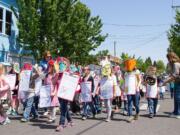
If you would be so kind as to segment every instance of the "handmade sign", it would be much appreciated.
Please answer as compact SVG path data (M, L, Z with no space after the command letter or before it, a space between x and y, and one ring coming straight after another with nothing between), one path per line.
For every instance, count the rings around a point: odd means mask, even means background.
M6 75L6 80L10 87L10 90L14 90L16 81L16 74L10 74Z
M35 95L38 96L40 95L40 90L42 86L42 80L39 78L38 77L35 81Z
M94 80L94 89L93 94L95 95L96 92L100 81L100 78L99 77L95 77Z
M31 75L31 71L29 70L25 70L21 72L20 75L19 89L19 91L26 91L26 93L29 89L30 79Z
M44 85L46 86L42 86L40 90L40 96L39 107L41 108L50 107L51 105L51 89L50 85Z
M109 99L113 98L113 79L106 77L102 78L102 80L100 82L100 97L103 99Z
M91 102L92 100L92 92L91 94L92 83L88 81L89 82L82 82L81 85L81 101L84 102Z
M77 75L73 75L67 72L64 72L62 76L62 77L58 90L58 94L57 94L59 98L65 99L70 101L74 101L73 100L75 93L76 90L79 82L80 77Z

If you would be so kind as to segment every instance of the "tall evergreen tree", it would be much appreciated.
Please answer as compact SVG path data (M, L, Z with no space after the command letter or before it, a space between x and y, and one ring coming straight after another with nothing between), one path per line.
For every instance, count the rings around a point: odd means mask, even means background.
M180 11L177 10L176 14L176 18L174 19L176 19L176 23L175 24L171 26L171 28L168 33L168 38L170 43L169 50L170 52L171 50L174 51L180 58Z

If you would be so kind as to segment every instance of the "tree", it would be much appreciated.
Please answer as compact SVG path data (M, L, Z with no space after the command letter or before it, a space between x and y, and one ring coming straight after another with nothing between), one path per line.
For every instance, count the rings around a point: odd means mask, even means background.
M176 23L175 24L171 26L171 28L168 33L168 38L170 43L169 50L170 50L174 51L180 58L180 11L177 10L176 14L176 18L174 19L176 19Z
M145 72L146 69L145 68L144 60L140 57L138 58L137 59L137 68L143 72Z
M159 60L156 62L157 74L161 74L161 73L165 72L166 68L164 62L161 60Z
M28 50L29 54L33 55L36 60L38 60L42 57L45 50L50 50L53 55L57 57L57 49L60 50L60 55L69 58L73 62L79 61L81 63L85 63L85 62L89 56L89 52L97 48L104 41L107 35L101 35L101 29L103 25L99 16L93 17L91 16L91 12L89 8L78 0L17 0L18 4L19 14L19 41L24 49Z

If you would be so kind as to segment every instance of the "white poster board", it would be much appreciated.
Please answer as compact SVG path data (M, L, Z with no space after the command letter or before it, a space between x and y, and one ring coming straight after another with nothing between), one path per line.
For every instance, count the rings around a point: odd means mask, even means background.
M6 76L6 80L10 87L10 90L14 90L15 89L16 79L16 74L9 74L7 75Z
M106 78L102 78L102 80L100 82L100 95L101 99L109 99L113 98L113 79Z
M95 95L100 81L100 78L99 77L95 77L94 80L94 90L93 94Z
M92 100L92 95L91 91L92 87L92 83L88 81L89 82L82 82L81 85L81 102L91 102Z
M50 107L51 105L51 86L49 85L44 85L46 86L41 86L40 91L40 96L39 107L41 108Z
M137 90L136 85L136 75L134 74L129 74L125 76L125 88L126 90L125 91L127 95L135 95L136 93L136 88Z
M26 91L26 93L29 89L30 79L31 75L31 71L29 70L25 70L21 72L20 75L19 89L19 91Z
M35 82L35 95L38 96L40 95L40 90L42 86L42 79L40 77L36 79Z
M76 90L79 82L80 77L77 75L71 75L70 73L66 72L64 72L62 76L58 90L58 92L57 96L60 98L65 99L70 101L74 101L73 100L75 93Z

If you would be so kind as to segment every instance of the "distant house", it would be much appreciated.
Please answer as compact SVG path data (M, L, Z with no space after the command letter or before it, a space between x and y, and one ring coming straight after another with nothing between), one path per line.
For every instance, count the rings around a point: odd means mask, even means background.
M16 0L0 0L0 62L17 62L21 64L21 65L25 62L29 62L33 63L33 58L31 57L26 57L21 55L23 51L19 46L17 40L16 41L18 34L17 19L17 18L11 9L13 9L10 7L14 7L14 9L18 11L17 7Z

